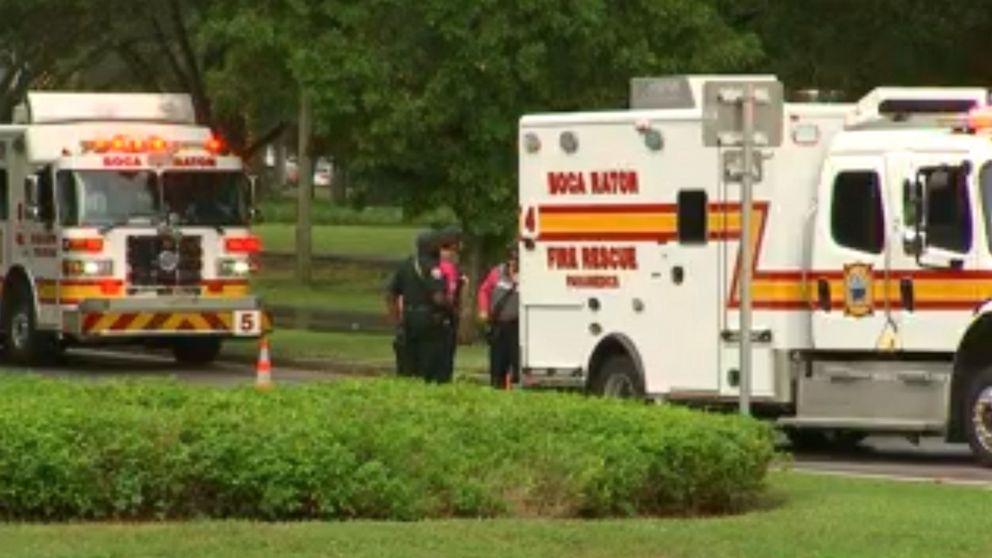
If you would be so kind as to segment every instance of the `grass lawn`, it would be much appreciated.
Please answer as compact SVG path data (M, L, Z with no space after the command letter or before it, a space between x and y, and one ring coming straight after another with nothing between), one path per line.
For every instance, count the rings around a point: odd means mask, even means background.
M349 255L362 255L401 258L409 254L412 250L415 236L423 229L414 227L379 227L344 225L318 225L313 227L312 234L313 251L315 254L326 253ZM271 223L256 226L252 229L262 238L263 249L267 251L291 253L295 251L295 224Z
M315 310L384 313L384 286L389 274L388 270L349 264L329 266L315 266L313 272L313 282L311 286L303 286L296 281L294 269L263 267L259 274L252 279L253 292L261 296L267 304L282 306L298 306L309 307Z
M222 558L285 557L476 557L480 556L562 558L813 558L927 558L988 556L992 551L992 529L988 529L988 510L992 508L992 492L982 489L831 478L778 472L771 475L771 494L778 503L766 510L735 517L703 519L646 519L590 522L538 520L449 521L399 524L374 522L261 524L244 522L201 522L156 524L10 525L0 526L0 554L6 558L119 557L175 557L198 556Z
M325 225L405 226L420 225L426 226L453 222L454 216L449 209L440 208L412 217L405 216L400 207L366 207L362 209L333 204L325 198L326 192L321 193L311 206L311 219L314 224ZM262 202L260 208L265 221L269 223L296 223L297 201L294 196L290 198L269 199Z
M274 366L279 366L279 358L323 358L331 361L369 366L380 366L391 369L394 364L394 359L391 336L361 333L329 333L280 329L276 329L270 339L270 344ZM487 366L487 348L482 344L459 347L456 357L456 368L461 372L483 372ZM227 355L257 355L257 346L253 343L235 342L226 344L223 350Z

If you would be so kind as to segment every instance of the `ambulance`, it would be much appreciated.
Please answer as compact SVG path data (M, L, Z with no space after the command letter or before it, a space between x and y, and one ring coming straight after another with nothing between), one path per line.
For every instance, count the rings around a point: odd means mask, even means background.
M0 329L7 355L18 364L51 362L67 345L142 344L169 348L180 363L204 364L216 359L224 339L258 337L271 326L259 300L249 292L249 276L255 268L261 241L250 232L254 189L241 161L206 127L197 124L190 98L186 95L31 92L15 110L12 124L0 125Z
M708 115L702 99L707 81L774 80L774 76L677 76L660 80L651 103L634 97L628 110L523 116L519 125L521 357L525 381L530 385L583 389L596 394L639 397L711 407L736 404L740 394L740 273L743 264L752 268L752 407L755 414L776 421L796 444L852 444L873 433L942 437L951 442L968 442L980 461L992 466L992 137L984 131L992 122L986 88L877 88L855 104L784 103L780 144L760 147L753 188L751 261L741 262L742 202L739 176L726 170L735 160L734 148L707 145L704 138Z

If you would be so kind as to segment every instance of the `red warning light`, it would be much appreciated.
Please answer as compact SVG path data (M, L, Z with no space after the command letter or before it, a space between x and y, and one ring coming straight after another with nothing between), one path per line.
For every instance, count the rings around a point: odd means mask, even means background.
M205 145L206 149L211 153L217 155L221 154L225 147L223 140L216 136L211 136L207 141Z

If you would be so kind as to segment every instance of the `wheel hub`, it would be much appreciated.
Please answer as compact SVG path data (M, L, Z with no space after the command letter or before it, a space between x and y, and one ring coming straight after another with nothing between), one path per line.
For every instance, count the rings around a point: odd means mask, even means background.
M11 340L15 347L20 350L26 347L30 338L30 319L25 313L21 312L13 316L11 324Z
M972 420L977 440L986 450L992 452L992 386L985 387L976 399L972 411Z
M631 397L636 393L632 382L627 376L619 374L614 374L608 378L604 388L605 395L618 398Z

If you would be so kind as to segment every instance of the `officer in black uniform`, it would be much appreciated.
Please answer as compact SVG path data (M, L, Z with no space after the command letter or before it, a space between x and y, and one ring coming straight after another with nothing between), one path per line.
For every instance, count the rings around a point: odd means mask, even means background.
M426 381L439 383L444 382L448 341L451 325L450 315L451 303L439 265L438 237L436 233L424 233L417 238L417 252L401 264L390 280L387 291L387 307L391 318L398 327L398 336L402 340L394 346L397 350L398 372L401 376L420 377Z

